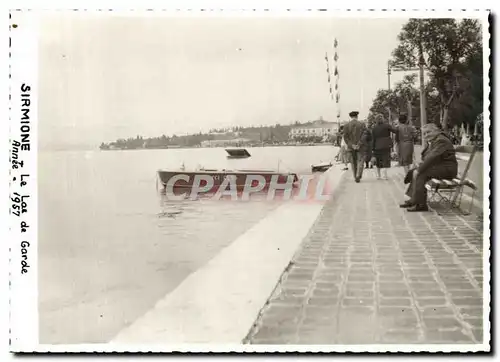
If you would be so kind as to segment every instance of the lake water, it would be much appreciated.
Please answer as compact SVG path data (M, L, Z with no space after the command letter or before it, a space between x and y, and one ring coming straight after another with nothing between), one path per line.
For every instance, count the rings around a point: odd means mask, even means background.
M253 157L243 160L227 160L223 148L117 151L97 151L40 152L38 181L39 193L39 307L41 343L95 343L108 342L121 330L154 306L156 301L172 290L190 274L205 264L220 251L280 205L280 201L240 202L222 201L164 201L156 190L156 170L172 168L178 169L182 163L188 169L200 166L208 168L243 168L276 169L304 174L310 173L310 164L333 160L338 150L330 145L309 147L282 147L248 148Z

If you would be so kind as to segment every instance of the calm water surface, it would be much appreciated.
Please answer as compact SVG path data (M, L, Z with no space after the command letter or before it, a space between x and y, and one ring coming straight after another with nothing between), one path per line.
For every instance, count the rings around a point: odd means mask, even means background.
M162 168L178 168L183 162L187 170L196 167L277 169L309 174L311 164L334 159L337 149L330 146L284 147L248 148L253 157L245 160L227 160L224 149L182 149L162 150L39 152L39 293L40 343L82 343L107 342L121 330L154 306L156 301L172 290L190 274L205 264L220 251L280 205L279 201L242 202L218 201L164 201L156 191L156 170Z

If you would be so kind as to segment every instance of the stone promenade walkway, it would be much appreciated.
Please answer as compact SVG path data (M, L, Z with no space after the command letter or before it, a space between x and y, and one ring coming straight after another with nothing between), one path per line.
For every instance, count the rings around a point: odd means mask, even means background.
M350 173L344 179L335 198L328 202L316 224L291 263L249 334L245 342L256 344L314 344L427 343L481 343L483 338L482 259L482 222L474 216L449 215L440 216L434 212L420 213L408 213L398 206L403 200L403 178L400 169L392 168L389 173L390 181L376 180L371 169L367 170L361 183L355 184Z

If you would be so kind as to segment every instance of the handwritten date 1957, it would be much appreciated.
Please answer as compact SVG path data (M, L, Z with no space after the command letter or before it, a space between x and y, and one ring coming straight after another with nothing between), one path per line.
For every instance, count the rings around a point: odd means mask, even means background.
M21 213L24 213L28 211L27 206L27 201L24 200L29 197L29 195L25 195L21 196L16 192L12 195L15 197L11 197L12 207L12 213L17 216L20 216Z

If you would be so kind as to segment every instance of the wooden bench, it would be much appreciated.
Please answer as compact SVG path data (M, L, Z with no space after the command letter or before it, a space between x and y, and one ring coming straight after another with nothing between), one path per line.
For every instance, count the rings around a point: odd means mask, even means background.
M445 179L438 179L434 178L428 181L425 186L429 193L429 201L435 201L445 206L445 210L450 211L453 209L457 209L465 214L470 214L473 204L473 200L478 187L473 181L467 178L468 173L478 148L475 146L456 146L457 159L467 161L466 166L462 174L451 180ZM469 208L467 212L463 212L461 206L463 193L465 187L469 187L472 191L472 195Z

